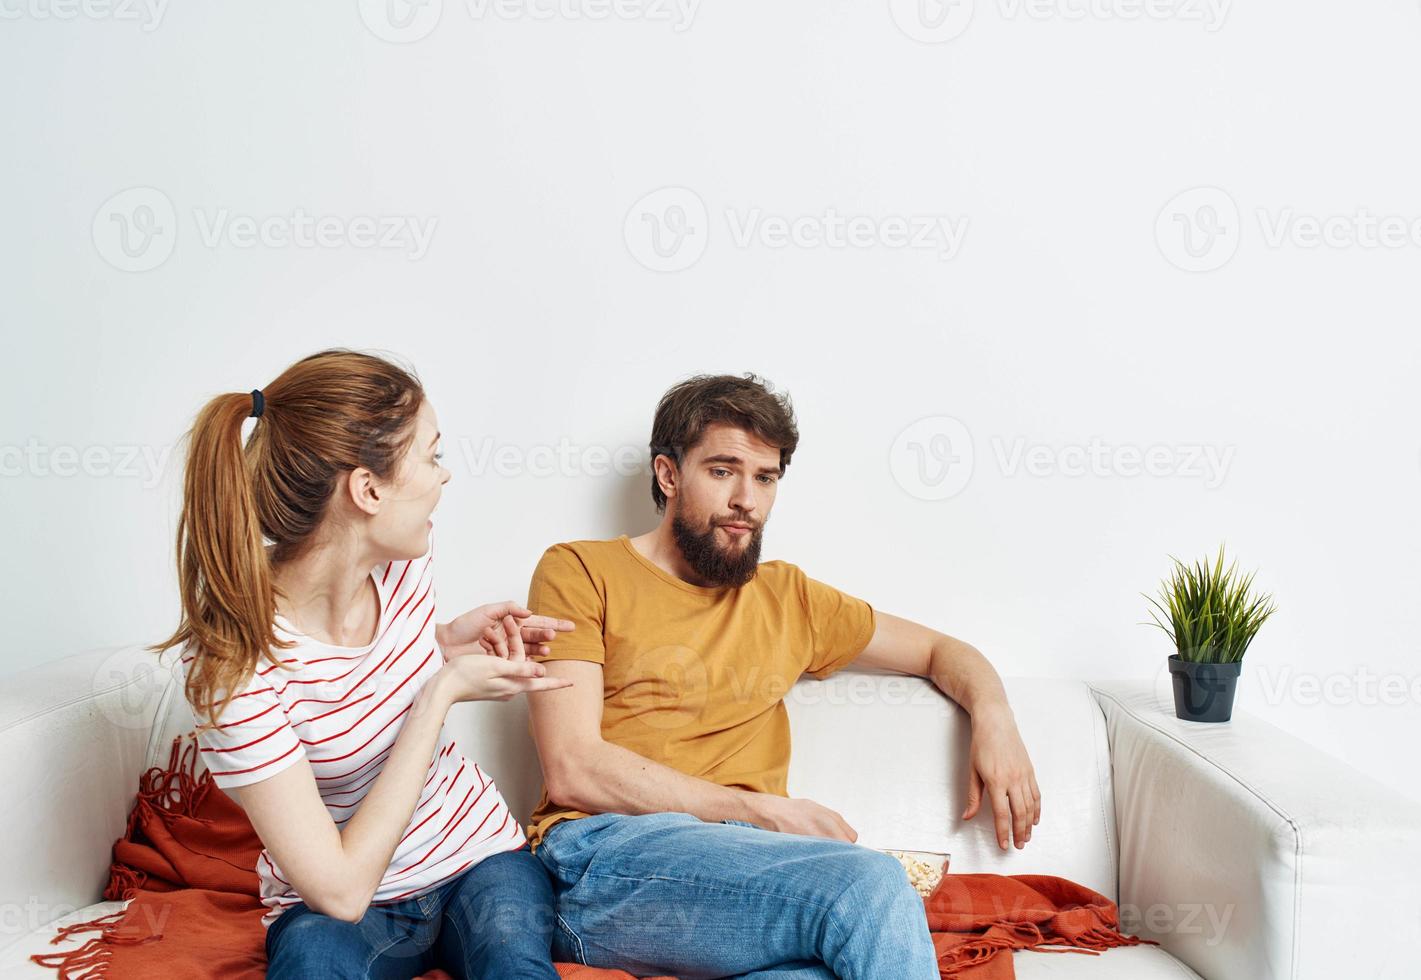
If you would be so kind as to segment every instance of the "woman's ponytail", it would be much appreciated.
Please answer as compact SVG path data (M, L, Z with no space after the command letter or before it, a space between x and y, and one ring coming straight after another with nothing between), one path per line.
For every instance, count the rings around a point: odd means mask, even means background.
M275 635L276 597L274 566L300 556L313 542L341 476L363 466L382 478L392 478L411 442L424 391L412 371L378 355L347 350L327 350L299 360L257 393L218 395L201 410L189 435L182 506L177 535L177 563L183 617L176 631L153 650L181 647L194 658L187 672L185 694L197 717L215 726L222 710L263 660L282 666L274 651L294 646ZM243 445L242 426L253 413L258 417L249 440Z
M246 394L224 394L213 399L200 411L190 435L177 540L177 562L183 620L175 634L155 649L184 646L198 655L187 676L186 691L190 703L204 708L212 725L231 694L246 678L246 673L263 654L274 661L270 650L291 645L274 636L275 599L272 576L257 508L251 464L242 441L242 426L251 413L254 398ZM223 691L222 704L214 704L214 694Z

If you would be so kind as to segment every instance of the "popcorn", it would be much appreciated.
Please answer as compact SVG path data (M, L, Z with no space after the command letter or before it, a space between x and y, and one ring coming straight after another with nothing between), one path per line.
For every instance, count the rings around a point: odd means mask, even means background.
M919 894L925 898L932 892L946 872L950 855L945 854L888 850L884 852L896 858L904 868L910 883Z

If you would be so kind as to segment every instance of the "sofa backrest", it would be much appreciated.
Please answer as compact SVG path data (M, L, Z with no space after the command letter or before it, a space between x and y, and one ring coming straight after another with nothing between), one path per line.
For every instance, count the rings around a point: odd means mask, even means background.
M1009 699L1035 769L1043 800L1043 818L1024 849L999 850L989 805L968 824L959 819L966 805L970 727L966 713L923 679L845 670L823 681L802 679L787 696L793 742L789 795L810 798L841 813L867 847L949 853L953 872L1060 874L1116 899L1117 846L1108 741L1101 710L1084 681L1016 677L1006 681ZM462 750L494 778L517 818L526 822L541 792L541 771L529 730L526 700L458 704L448 719ZM191 731L194 723L175 670L151 747L151 764L165 764L173 736Z
M1085 682L1065 679L1005 678L1008 698L1034 768L1043 803L1041 821L1023 849L999 850L990 806L985 803L972 821L964 823L971 728L967 713L924 679L844 670L824 681L802 680L788 696L794 746L789 782L790 796L811 798L840 812L859 833L861 843L877 848L950 853L950 870L960 873L1051 874L1068 878L1116 899L1118 854L1108 738L1101 710Z

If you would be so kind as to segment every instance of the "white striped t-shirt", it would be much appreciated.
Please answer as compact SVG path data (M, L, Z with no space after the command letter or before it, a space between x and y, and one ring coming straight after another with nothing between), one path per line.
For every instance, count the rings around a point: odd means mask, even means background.
M372 572L382 605L375 642L364 648L334 647L295 632L278 616L276 634L299 645L275 652L296 670L279 669L265 660L219 718L221 728L198 735L203 761L219 788L239 787L268 778L306 757L328 811L339 829L344 827L381 771L418 690L436 674L445 659L436 643L431 549L424 557L382 565ZM417 804L372 902L391 902L415 896L447 882L486 857L523 846L526 837L490 777L462 753L444 725ZM265 849L257 861L265 927L301 898Z

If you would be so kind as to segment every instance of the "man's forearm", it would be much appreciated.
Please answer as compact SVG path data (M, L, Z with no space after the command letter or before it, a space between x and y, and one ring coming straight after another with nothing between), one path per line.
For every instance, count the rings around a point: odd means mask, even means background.
M548 793L553 802L588 813L621 813L634 815L661 812L687 812L707 822L736 819L754 822L758 813L755 799L765 794L722 786L707 780L685 774L613 743L600 741L564 762L548 781Z
M984 655L969 643L944 635L933 645L929 674L930 678L941 691L964 708L974 719L983 714L995 711L1009 711L1005 690L998 674Z

